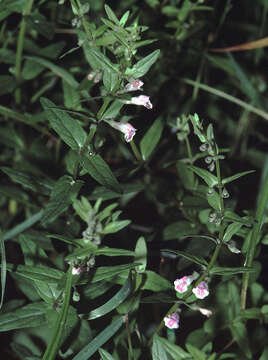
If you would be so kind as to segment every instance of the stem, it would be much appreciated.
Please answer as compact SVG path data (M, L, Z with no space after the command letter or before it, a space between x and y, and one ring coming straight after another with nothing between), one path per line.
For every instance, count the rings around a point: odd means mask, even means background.
M65 292L64 301L60 312L58 315L57 320L55 326L53 335L42 358L42 360L54 360L57 355L58 350L62 336L62 335L67 317L70 300L71 295L72 279L72 266L70 266L67 275L65 288Z
M185 138L185 140L187 149L188 157L190 160L191 166L193 163L193 157L190 144L188 137L187 135Z
M129 322L128 315L127 313L125 316L125 322L127 334L128 344L129 350L128 359L131 360L131 359L135 360L135 358L133 350L131 338L131 334L129 326Z
M102 117L104 113L112 99L110 97L106 97L104 100L104 101L100 109L97 114L97 119L100 120L101 120Z
M256 213L256 221L254 225L252 230L248 248L246 259L244 266L249 267L251 266L255 255L255 250L260 238L263 218L266 205L268 201L268 175L267 173L263 186L259 195L259 202L258 207ZM247 291L249 279L249 273L243 273L242 284L240 299L240 305L242 311L246 308L246 301Z
M138 161L141 162L143 161L142 157L133 139L131 142L130 140L130 145L135 156Z
M21 66L22 58L23 46L26 29L27 24L25 20L25 17L30 15L31 10L33 3L34 0L28 0L28 5L22 18L20 25L20 29L18 38L16 56L15 71L15 75L17 86L17 88L15 92L15 101L17 105L20 104L21 100L21 90L19 86L20 86L21 78Z
M224 214L224 203L222 194L223 186L221 178L221 173L220 168L219 161L217 158L216 163L216 171L218 182L219 194L220 198L220 202L221 216L225 215Z

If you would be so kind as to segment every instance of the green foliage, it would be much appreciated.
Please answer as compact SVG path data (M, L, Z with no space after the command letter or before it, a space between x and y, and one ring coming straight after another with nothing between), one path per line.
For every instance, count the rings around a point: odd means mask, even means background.
M267 146L267 85L264 48L267 44L267 0L253 4L248 0L239 5L232 1L186 0L181 1L135 0L104 3L99 0L42 1L24 0L3 0L0 5L1 72L0 139L1 178L0 183L0 231L1 275L0 329L6 336L0 352L3 358L56 360L61 359L86 360L100 357L104 360L166 360L267 359L267 295L265 273L267 269L268 162L265 150ZM210 293L204 298L195 296L206 282ZM173 329L164 327L167 319L177 321L174 312L180 316ZM183 283L183 291L174 291L174 280Z

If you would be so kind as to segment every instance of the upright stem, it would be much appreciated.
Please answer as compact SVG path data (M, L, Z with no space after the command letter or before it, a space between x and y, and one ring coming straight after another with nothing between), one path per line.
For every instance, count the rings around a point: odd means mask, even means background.
M19 105L21 101L21 91L20 87L21 75L21 66L22 58L23 46L26 29L27 23L26 25L25 17L30 15L31 10L33 3L34 0L28 0L28 5L22 18L20 25L20 29L18 38L16 56L15 71L15 75L17 86L15 93L15 101L17 105Z
M244 266L249 267L252 265L255 253L255 250L260 238L261 232L262 223L265 209L268 201L268 174L267 174L262 188L260 192L259 198L259 202L258 207L256 213L256 221L253 227L250 238L246 259ZM249 279L249 273L243 273L240 303L241 310L244 310L246 307L246 301L247 291Z
M190 160L191 166L193 163L193 159L190 143L187 135L185 138L185 139L187 151L189 160Z

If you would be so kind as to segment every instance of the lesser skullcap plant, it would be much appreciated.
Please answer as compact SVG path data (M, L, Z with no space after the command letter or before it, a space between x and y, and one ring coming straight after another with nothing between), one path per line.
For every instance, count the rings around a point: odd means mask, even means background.
M0 3L1 39L0 59L4 71L1 75L0 136L1 156L0 205L1 293L0 328L2 340L1 356L6 359L41 360L65 359L80 360L94 359L109 360L179 360L268 359L267 331L268 311L268 295L264 273L266 266L268 183L267 160L264 148L267 144L266 127L258 122L268 120L264 98L267 92L263 62L266 56L262 48L267 46L267 38L254 39L265 35L268 1L253 5L247 0L237 9L231 0L224 2L208 0L132 0L104 3L99 0L4 0ZM247 43L224 48L226 40L234 38L234 27ZM233 51L250 51L239 59Z

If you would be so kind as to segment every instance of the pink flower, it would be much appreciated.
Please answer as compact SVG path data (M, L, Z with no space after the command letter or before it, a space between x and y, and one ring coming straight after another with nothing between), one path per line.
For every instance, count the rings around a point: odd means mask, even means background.
M205 281L201 281L203 282L200 282L198 286L192 289L192 291L195 295L197 298L202 299L209 295L209 292L207 283Z
M164 320L165 326L169 328L170 329L175 329L179 328L179 315L178 313L175 313L171 314L166 317L164 317Z
M187 291L188 290L188 286L191 284L194 279L193 276L185 276L179 279L176 279L174 282L175 290L180 293L183 293Z
M136 132L136 129L129 123L123 123L112 121L107 122L114 128L117 130L121 131L124 135L124 137L126 142L130 142L133 138Z
M101 79L100 74L97 70L97 73L96 71L92 71L92 72L88 74L87 79L90 81L94 80L93 81L94 83L98 83Z
M135 79L137 80L134 80L128 83L125 87L126 91L131 91L142 90L141 87L142 87L144 83L139 79Z
M141 105L146 107L148 109L152 109L152 105L148 96L142 95L141 95L137 97L132 97L130 101L126 101L127 104Z
M208 317L208 318L212 315L212 311L208 309L204 308L198 307L198 309L200 312L202 314Z

